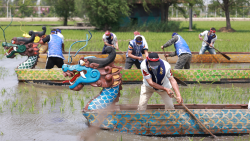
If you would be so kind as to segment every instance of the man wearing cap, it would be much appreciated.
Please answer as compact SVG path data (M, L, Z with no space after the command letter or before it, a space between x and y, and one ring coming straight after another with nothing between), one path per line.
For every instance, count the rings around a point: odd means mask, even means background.
M61 30L60 29L56 29L57 33L57 35L62 39L63 45L64 43L64 37L61 33Z
M107 46L110 46L118 50L119 50L117 37L116 36L115 34L110 32L110 31L107 30L103 36L104 46L102 52L102 54L106 54L105 49Z
M145 54L145 56L148 56L148 49L145 45L141 36L137 36L136 39L130 41L128 46L128 50L126 54L125 69L131 69L132 65L135 64L138 70L139 68L140 70L140 65L143 60L142 53L143 51Z
M47 36L40 41L40 44L44 44L44 43L48 42L48 49L46 65L46 69L50 69L54 67L55 64L58 68L62 68L62 66L64 63L64 59L62 51L64 51L64 45L62 39L56 34L56 30L52 30L50 35L48 36Z
M148 45L146 40L144 36L139 33L141 32L135 31L134 34L134 39L135 41L136 37L141 36L142 38L143 43L144 42L146 48L148 48ZM147 56L146 55L146 57L147 57Z
M208 50L210 54L216 54L216 52L214 48L213 49L214 45L214 44L217 39L217 35L215 34L216 30L216 29L212 27L209 32L208 30L207 32L207 30L199 34L199 38L202 42L202 46L199 52L199 54L204 54L206 50ZM200 36L204 36L204 40L202 37ZM205 40L207 42L204 42ZM209 44L209 45L207 44L208 42Z
M170 89L173 88L176 94L178 103L182 103L182 99L180 94L178 85L171 72L171 67L169 63L165 61L160 59L157 53L149 53L147 59L143 60L141 64L141 70L143 77L143 83L141 87L140 99L139 101L138 110L146 110L148 101L154 92L157 92L162 98L165 104L165 109L174 109L174 106L172 101L173 91Z
M172 36L173 37L162 46L160 47L163 49L172 45L173 43L176 51L169 54L165 54L165 57L173 57L177 55L178 57L178 59L174 68L175 69L183 69L184 66L184 69L190 69L190 65L192 57L191 51L190 51L189 47L184 39L177 33L173 33Z

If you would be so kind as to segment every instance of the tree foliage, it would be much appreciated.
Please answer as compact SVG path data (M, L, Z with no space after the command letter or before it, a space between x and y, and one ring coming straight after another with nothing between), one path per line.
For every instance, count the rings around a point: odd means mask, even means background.
M220 5L218 6L225 12L226 20L226 28L227 30L231 29L230 16L230 11L234 8L232 7L237 7L237 5L244 5L250 2L247 0L212 0L212 5L210 5L211 7L216 6Z
M75 4L74 0L46 0L47 4L49 4L49 5L54 7L56 15L63 18L63 25L66 26L67 26L67 22L69 18L75 15Z
M87 15L91 24L97 27L105 30L111 27L112 28L119 27L120 23L120 19L123 17L129 17L130 13L129 2L128 4L127 0L93 0L75 0L76 4L76 8L78 13L82 13L83 14L82 17L85 13Z
M33 8L31 7L27 7L30 6L34 6L34 5L31 0L25 0L23 4L23 1L19 0L18 5L19 7L20 5L19 10L19 11L21 15L21 17L28 17L32 15L33 13Z

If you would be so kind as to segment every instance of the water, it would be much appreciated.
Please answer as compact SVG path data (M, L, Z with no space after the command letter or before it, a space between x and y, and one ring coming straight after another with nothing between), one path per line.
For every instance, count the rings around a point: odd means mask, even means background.
M185 141L189 140L200 141L200 140L209 141L213 139L209 137L154 137L134 135L107 131L97 129L95 130L90 129L86 124L86 120L82 114L81 110L87 103L91 99L99 93L101 89L92 87L90 85L86 85L81 91L77 92L69 90L68 86L54 86L42 84L35 84L18 82L17 77L14 71L17 65L26 60L26 57L17 56L17 58L11 59L5 59L7 58L0 59L0 129L0 140L3 141L30 140L67 141L80 140L84 136L89 138L89 140L104 141L112 141L121 140L121 136L123 141L152 141L156 140L167 141ZM135 84L131 85L123 85L122 95L119 102L121 104L138 104L140 89L140 84ZM235 86L235 91L244 91L244 94L249 95L249 84L224 84L214 85L202 84L203 85L195 84L188 87L179 86L181 90L195 88L199 89L201 87L207 91L207 89L230 89ZM242 136L219 136L217 140L225 140L229 141L242 140L249 140L249 135ZM150 101L153 105L157 102L153 100L159 97L155 93ZM243 100L242 104L246 104L249 100L248 97ZM43 68L44 64L38 64L37 68ZM163 103L160 99L158 104Z

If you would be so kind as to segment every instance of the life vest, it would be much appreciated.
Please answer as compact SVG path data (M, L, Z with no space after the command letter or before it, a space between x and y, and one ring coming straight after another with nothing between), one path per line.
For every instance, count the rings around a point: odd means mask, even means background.
M146 65L149 73L150 73L152 77L152 81L160 85L162 85L166 76L165 73L166 75L166 71L164 63L161 59L159 59L160 61L160 66L158 68L157 72L157 76L155 76L151 68L148 67L148 62L146 58L145 62L146 60ZM158 89L153 88L156 90Z
M48 43L48 57L58 57L63 59L64 61L64 58L62 52L62 40L58 35L54 34L53 34L51 35L50 36L50 41Z
M107 43L112 45L112 42L114 38L113 34L111 32L110 36L111 35L109 38L105 38L107 39Z
M135 56L141 57L142 55L142 51L145 45L142 41L142 44L139 46L136 45L136 40L134 40L136 39L132 40L129 42L129 46L133 47L132 48L132 54ZM126 54L126 57L128 57L128 51ZM135 61L137 59L131 59Z
M210 44L212 40L212 39L216 38L216 34L212 35L210 35L212 34L208 35L210 32L207 33L207 39L208 37L207 42Z
M185 40L179 35L177 35L179 39L178 38L177 43L176 41L174 45L176 50L177 56L181 55L183 53L187 53L191 54L191 52Z

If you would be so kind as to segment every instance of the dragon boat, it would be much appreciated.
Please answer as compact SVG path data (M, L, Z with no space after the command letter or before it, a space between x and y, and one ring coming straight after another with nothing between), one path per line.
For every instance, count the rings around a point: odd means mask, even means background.
M122 76L121 72L122 68L114 65L113 61L116 55L114 49L111 47L107 47L105 51L109 53L108 58L81 58L78 65L72 65L64 64L62 68L63 76L71 78L69 88L72 90L78 91L82 89L86 83L94 87L101 87L103 88L99 94L88 102L83 110L83 114L86 118L89 126L92 126L112 131L141 135L153 135L157 136L178 135L209 135L209 133L203 131L202 127L199 124L181 105L175 105L175 109L164 110L164 105L148 105L147 110L143 111L138 111L136 105L116 105L115 103L119 101L120 91L122 88ZM244 134L250 133L250 112L247 104L229 105L211 105L191 104L187 106L194 115L203 123L208 130L214 134Z
M225 57L218 53L214 55L206 53L206 54L201 55L200 56L198 52L192 52L192 58L191 63L250 63L250 52L224 52L224 54L225 54L231 58L230 60L226 59ZM78 63L79 59L82 57L90 56L94 56L98 58L105 58L109 55L105 54L101 54L101 52L78 52L78 54L76 56L72 57L72 64L74 64ZM117 52L117 55L115 59L114 63L125 63L126 57L125 53L123 52ZM40 52L40 57L38 61L41 62L46 62L46 60L47 54L43 53L43 47L40 47L41 51ZM174 64L177 62L178 58L177 56L173 57L169 57L167 58L169 63ZM163 52L156 52L158 53L160 58L165 58ZM68 60L68 52L65 52L64 57L65 57L65 61ZM165 53L169 53L171 52L167 52ZM47 47L45 46L44 46L45 48ZM75 52L70 52L73 53Z

